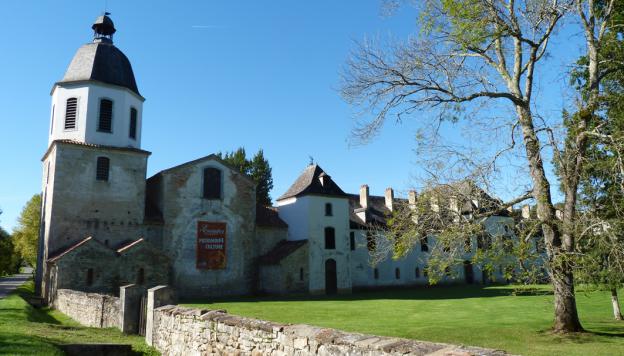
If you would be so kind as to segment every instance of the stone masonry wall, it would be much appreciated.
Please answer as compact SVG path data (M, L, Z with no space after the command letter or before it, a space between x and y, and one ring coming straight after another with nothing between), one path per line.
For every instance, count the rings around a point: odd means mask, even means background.
M54 302L54 307L58 310L85 326L105 328L110 327L120 327L120 299L112 296L100 294L82 292L65 289L61 289L57 291L57 296Z
M337 330L303 325L288 325L230 315L223 310L204 310L169 305L154 309L153 344L163 355L214 355L229 354L258 356L263 355L423 355L431 354L440 355L475 355L498 356L507 355L502 351L471 347L457 346L446 344L342 332Z

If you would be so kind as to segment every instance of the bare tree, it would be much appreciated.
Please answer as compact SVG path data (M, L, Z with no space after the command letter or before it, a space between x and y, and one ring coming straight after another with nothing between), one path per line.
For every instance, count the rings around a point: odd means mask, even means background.
M492 154L485 164L493 167L505 152L521 146L531 184L530 193L536 204L537 218L548 256L549 273L554 290L555 308L554 331L559 332L583 331L576 308L573 269L568 257L574 252L575 240L576 198L580 173L585 155L586 140L591 131L604 70L597 53L607 31L614 0L600 2L577 0L459 0L448 1L425 0L421 10L421 32L404 42L380 45L368 40L361 43L351 56L342 75L341 94L347 102L362 109L362 114L372 114L372 120L359 121L354 131L354 136L365 142L373 137L382 127L387 118L393 116L399 121L418 113L426 113L437 122L466 118L465 110L485 106L512 109L513 115L508 130L510 145ZM583 26L587 48L589 78L587 82L589 96L583 105L583 112L575 130L558 130L553 118L544 119L533 112L540 99L535 96L538 68L548 54L549 42L562 18L576 14ZM562 168L559 183L565 195L562 223L556 218L550 183L543 161L552 157ZM527 197L521 196L511 200L516 203Z

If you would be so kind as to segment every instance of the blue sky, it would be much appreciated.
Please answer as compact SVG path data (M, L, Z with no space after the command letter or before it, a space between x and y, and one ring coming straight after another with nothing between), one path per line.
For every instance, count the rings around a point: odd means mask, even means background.
M148 163L148 176L160 170L219 151L229 151L243 145L251 154L262 147L273 168L274 198L282 194L308 164L311 155L345 191L356 192L361 184L369 184L372 194L381 194L388 185L404 191L415 184L412 177L419 172L413 152L416 124L388 125L377 139L365 146L351 147L348 142L354 111L338 95L339 72L353 46L353 41L376 35L402 38L415 31L417 16L409 7L390 17L381 16L380 1L345 0L293 1L132 1L108 0L108 9L117 28L115 44L130 58L141 94L145 97L142 146L153 153ZM60 80L76 50L92 38L91 23L103 10L105 1L58 0L54 1L11 0L2 2L3 20L0 24L0 68L3 85L0 126L0 207L0 226L10 231L14 227L21 208L32 195L41 191L41 158L47 147L51 87L54 82ZM551 97L548 110L557 111L562 106L557 83L561 78L551 74L544 83L543 95ZM579 43L565 40L553 44L574 55Z

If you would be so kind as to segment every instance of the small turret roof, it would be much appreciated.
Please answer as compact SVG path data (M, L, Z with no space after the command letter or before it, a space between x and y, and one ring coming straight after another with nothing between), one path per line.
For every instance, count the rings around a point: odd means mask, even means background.
M321 168L320 166L314 164L308 166L286 192L276 200L283 200L288 198L306 195L321 195L341 197L346 197L347 195ZM325 182L321 184L320 177L324 177Z

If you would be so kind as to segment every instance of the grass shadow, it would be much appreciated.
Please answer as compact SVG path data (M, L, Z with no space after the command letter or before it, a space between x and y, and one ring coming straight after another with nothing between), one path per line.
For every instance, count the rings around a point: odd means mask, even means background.
M231 303L241 302L294 301L356 301L381 299L394 300L434 300L480 298L503 297L516 295L521 296L535 296L552 295L552 291L541 288L519 288L509 285L486 286L476 285L438 285L434 286L428 286L358 290L350 294L326 295L314 295L306 294L277 296L273 295L244 296L240 297L191 298L180 299L182 304L205 304L226 302Z

